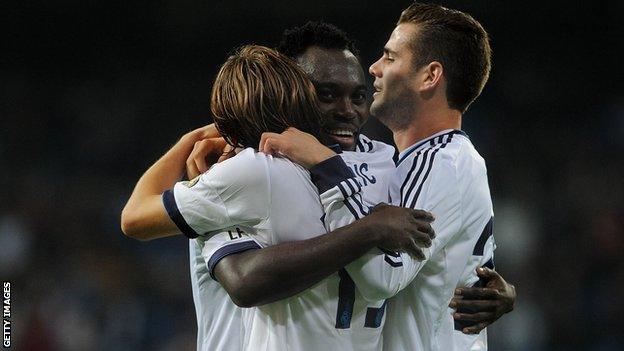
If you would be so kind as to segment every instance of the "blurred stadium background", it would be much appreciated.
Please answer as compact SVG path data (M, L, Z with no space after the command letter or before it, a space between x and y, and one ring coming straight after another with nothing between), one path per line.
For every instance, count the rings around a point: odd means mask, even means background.
M142 243L124 237L119 228L119 213L138 176L184 132L209 122L209 96L213 76L231 48L244 43L275 45L284 29L320 18L339 25L357 39L365 68L377 58L406 1L310 1L276 0L254 3L243 1L61 1L0 3L1 48L0 53L0 200L0 276L12 282L13 342L15 350L192 350L195 344L195 319L189 283L187 241L181 237ZM441 1L444 5L467 11L482 22L491 35L494 52L494 68L487 88L465 117L464 127L488 163L490 182L495 205L495 233L499 247L496 253L498 270L519 289L516 310L490 328L490 350L623 350L624 240L624 78L622 71L624 3L620 1L590 2L533 1L509 2L489 1ZM387 137L373 120L367 128L373 136Z

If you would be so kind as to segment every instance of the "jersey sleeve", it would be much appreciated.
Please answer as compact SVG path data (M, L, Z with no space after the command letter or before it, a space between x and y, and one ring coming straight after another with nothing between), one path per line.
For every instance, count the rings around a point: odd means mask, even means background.
M198 243L201 248L201 254L209 271L211 277L216 280L214 270L217 264L224 258L230 255L240 253L249 250L262 248L261 244L248 232L249 228L233 227L229 227L213 233L208 236L197 237Z
M310 170L313 181L319 190L321 200L325 213L325 225L327 230L331 231L351 223L365 216L369 211L363 204L361 191L365 191L351 170L339 156L335 156L314 167ZM395 295L399 290L403 264L401 254L376 248L345 267L347 271L364 298L370 301L379 301Z
M486 282L476 274L476 269L480 267L486 267L491 269L495 269L494 260L494 253L496 246L493 234L493 218L490 218L489 222L485 225L475 245L471 255L459 280L458 287L485 287ZM455 330L460 331L467 327L474 325L474 322L454 320L454 326ZM466 308L457 311L464 313L474 313L479 311L475 308Z
M320 198L324 211L324 223L328 232L349 224L360 218L364 217L369 211L363 204L361 195L362 187L360 183L353 172L339 155L337 155L318 164L310 169L311 179L318 189Z
M431 247L422 249L425 256L424 261L419 261L405 253L389 252L381 249L377 252L371 252L347 266L347 270L354 281L358 282L362 295L369 300L373 301L392 297L409 284L432 256L444 248L457 234L461 225L461 203L460 186L456 179L457 173L453 163L448 160L440 160L430 171L427 177L419 179L405 179L402 187L401 206L430 211L436 218L432 225L436 235Z
M266 166L261 157L255 154L250 150L246 150L244 155L240 155L216 165L198 177L190 181L176 183L173 189L165 191L162 196L163 202L168 214L181 231L187 236L191 238L238 224L249 225L255 225L268 218L270 209L269 205L270 193Z
M462 287L479 286L480 283L478 275L476 273L476 269L480 267L486 267L491 269L495 269L494 260L494 252L496 248L496 245L493 234L493 216L484 227L472 251L472 255L469 259L465 269L462 274L458 286Z
M378 301L392 297L409 284L431 257L441 250L458 235L461 227L461 184L458 180L457 169L450 155L440 154L437 162L431 162L432 167L421 177L412 179L408 177L402 186L401 199L401 206L425 210L433 213L436 219L432 224L436 234L431 247L422 249L425 256L424 261L419 261L406 254L376 248L345 267L364 298L370 301ZM325 210L327 230L332 230L350 223L362 217L357 210L357 205L352 211L349 205L358 203L349 201L360 195L361 189L354 188L355 191L343 191L343 184L349 180L347 173L348 167L335 157L328 160L327 170L321 175L311 172L319 190ZM327 179L320 186L316 178ZM337 178L338 169L342 169L342 176ZM330 165L329 160L334 160Z

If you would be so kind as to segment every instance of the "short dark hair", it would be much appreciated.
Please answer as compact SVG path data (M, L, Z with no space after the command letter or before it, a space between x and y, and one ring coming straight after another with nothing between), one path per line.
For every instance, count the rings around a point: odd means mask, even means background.
M294 59L303 54L309 47L316 46L327 49L350 50L355 56L359 56L359 52L356 47L355 42L342 30L332 24L324 22L319 22L309 21L302 26L284 30L281 41L278 46L277 50L287 56Z
M254 45L249 45L241 48L228 58L219 71L213 85L211 100L211 107L216 127L228 144L237 147L250 147L257 148L263 131L280 133L289 127L294 127L317 136L319 134L322 118L313 84L303 70L291 59L270 48Z
M488 79L491 67L491 51L488 34L479 22L466 13L433 4L424 4L415 2L402 12L398 24L411 23L418 25L418 34L411 44L413 51L417 53L414 65L419 68L433 61L438 61L443 65L447 83L447 89L446 94L449 107L465 112L470 104L478 97Z

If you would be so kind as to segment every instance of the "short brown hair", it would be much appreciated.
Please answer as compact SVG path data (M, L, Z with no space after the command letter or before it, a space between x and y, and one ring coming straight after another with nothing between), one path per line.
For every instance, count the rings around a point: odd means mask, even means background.
M447 84L446 94L449 107L465 112L468 107L479 95L488 79L491 67L491 51L488 34L479 22L469 15L460 11L432 4L423 4L415 2L402 12L398 24L411 23L418 25L418 35L412 40L411 47L416 54L414 65L419 68L433 61L438 61L443 65Z
M290 126L315 135L319 134L322 118L313 84L295 62L274 50L263 46L249 45L241 48L228 58L219 71L212 88L211 107L215 124L220 133L230 145L238 147L250 147L257 148L262 132L275 132L280 133Z

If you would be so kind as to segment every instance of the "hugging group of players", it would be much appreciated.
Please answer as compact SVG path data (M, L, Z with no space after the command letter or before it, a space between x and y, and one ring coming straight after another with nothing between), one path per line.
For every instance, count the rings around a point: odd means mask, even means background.
M241 47L223 64L213 84L211 107L214 123L187 133L139 178L122 214L121 224L124 234L144 241L184 233L189 239L191 281L197 317L197 350L487 350L487 326L514 308L515 288L494 271L493 210L484 161L461 128L463 114L484 88L491 68L489 36L480 23L465 13L435 5L414 3L403 11L379 58L368 70L375 77L373 101L369 106L364 70L356 49L346 33L331 24L311 22L285 31L278 49L254 45ZM370 113L391 129L399 156L394 161L395 147L367 138L360 130Z

